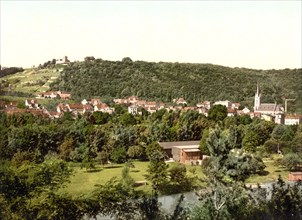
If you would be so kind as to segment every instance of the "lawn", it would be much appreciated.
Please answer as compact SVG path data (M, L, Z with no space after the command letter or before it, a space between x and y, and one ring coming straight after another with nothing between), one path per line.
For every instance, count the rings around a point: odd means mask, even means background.
M62 194L66 193L75 197L84 196L82 197L88 196L95 188L96 190L96 185L102 185L109 181L112 178L116 177L117 179L121 178L123 167L124 169L125 164L118 164L102 166L98 164L95 171L89 172L85 168L81 169L79 164L71 164L74 170L73 174L70 178L70 183L67 184L66 187L60 189L58 193ZM276 166L273 159L265 158L264 160L266 167L264 172L260 175L258 174L250 176L246 181L247 184L268 183L273 182L277 180L280 174L284 180L287 180L289 171L285 168ZM133 161L134 168L130 168L130 176L137 182L141 181L144 182L146 181L145 174L147 174L147 169L150 162ZM200 178L204 177L204 174L202 172L201 166L196 166L186 165L187 171L189 175L195 174ZM143 184L140 186L136 187L136 190L145 192L146 193L150 193L152 189L151 185L148 181L147 184ZM170 168L171 167L175 166L179 163L174 162L172 163L168 163Z
M81 169L79 164L74 164L73 167L74 171L72 176L70 178L70 183L66 187L59 189L59 194L62 194L66 193L75 197L83 196L87 195L95 189L97 185L103 185L112 178L116 177L117 178L121 178L123 168L124 168L125 164L119 164L102 166L98 165L96 170L91 172L85 170L85 168ZM136 181L146 181L144 174L147 174L147 170L149 162L134 161L133 163L135 167L130 169L130 176ZM200 166L194 166L186 165L187 170L190 176L194 171L198 177L202 177L203 175L202 171ZM152 189L151 184L147 183L140 186L136 187L136 190L145 192L146 193L150 193ZM178 165L176 163L169 163L170 167Z
M283 180L287 181L289 172L285 167L276 166L274 163L275 158L273 159L267 158L263 158L264 164L265 162L266 167L262 175L257 175L259 174L253 175L251 175L246 181L246 183L252 184L263 183L268 183L276 181L278 178L280 174L283 179Z

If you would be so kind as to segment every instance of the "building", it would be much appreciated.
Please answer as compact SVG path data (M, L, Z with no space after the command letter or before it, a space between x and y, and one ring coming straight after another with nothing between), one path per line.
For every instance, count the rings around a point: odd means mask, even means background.
M237 115L236 114L236 110L232 108L228 108L227 111L227 116L230 117Z
M209 110L211 108L211 104L210 101L203 101L205 102L198 103L197 106L199 108L205 108Z
M288 177L288 181L296 181L301 180L302 182L302 172L293 172L289 173Z
M39 108L39 106L36 100L33 99L29 100L31 99L26 99L25 102L25 106L31 109L32 108Z
M212 105L222 105L226 107L228 109L230 109L232 107L232 103L230 101L226 100L224 101L217 101Z
M67 64L71 62L69 61L67 56L65 56L62 58L56 59L56 64Z
M201 164L202 157L202 153L199 149L199 142L201 141L179 141L177 142L159 142L159 144L164 150L166 154L167 158L171 158L175 161L184 164Z
M184 98L180 98L176 100L172 100L178 105L187 105L186 99L185 101Z
M137 105L133 104L133 105L128 106L128 112L131 114L138 114L139 113L138 110L139 107Z
M259 87L257 83L257 89L255 94L254 103L254 112L262 114L275 116L275 115L284 113L284 110L281 105L279 105L276 103L261 103L261 94L259 91Z
M104 103L100 103L102 104L98 104L94 106L94 110L95 112L98 111L111 114L113 113L115 109L110 107L106 104Z
M284 120L284 124L287 125L298 125L302 123L302 115L286 115Z

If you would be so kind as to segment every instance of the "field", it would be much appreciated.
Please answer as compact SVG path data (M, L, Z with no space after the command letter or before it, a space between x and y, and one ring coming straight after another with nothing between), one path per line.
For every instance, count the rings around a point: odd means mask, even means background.
M262 175L252 175L245 181L250 184L264 183L268 183L276 181L278 178L280 174L284 181L286 181L288 178L289 171L284 167L276 166L274 163L274 159L267 158L263 158L264 164L265 162L266 167Z
M107 165L103 167L103 166L98 165L96 170L91 172L86 170L85 168L81 169L78 163L73 166L74 172L70 179L70 183L64 188L59 191L60 194L64 194L66 193L75 197L83 196L87 195L95 189L97 185L103 185L112 178L116 177L117 179L121 178L123 168L124 168L125 164ZM148 184L143 184L135 189L146 193L150 193L152 189L151 184L146 181L144 175L147 174L147 170L149 162L134 161L134 168L130 168L130 175L134 180L136 182L145 182ZM188 173L193 173L189 171L195 170L198 177L204 177L200 166L193 166L187 165L186 167ZM177 163L169 163L170 167L177 165Z
M74 197L84 197L89 195L96 187L96 185L103 185L112 178L116 177L117 179L121 178L122 170L126 164L119 164L102 166L98 165L96 169L91 172L86 170L85 168L81 169L79 164L73 164L74 172L70 179L70 183L59 191L60 194L65 194L71 195ZM273 160L265 159L266 168L262 175L253 175L247 179L246 183L253 185L259 183L269 183L277 180L280 174L284 180L287 180L289 172L285 168L281 168L274 165ZM136 190L145 192L146 193L150 193L152 189L150 183L145 180L145 174L147 174L147 170L149 162L134 161L133 163L135 167L130 169L130 176L137 182L147 182L136 188ZM187 171L190 175L194 169L199 178L202 178L204 175L200 166L194 166L186 165ZM174 162L169 164L170 167L177 165L178 164Z

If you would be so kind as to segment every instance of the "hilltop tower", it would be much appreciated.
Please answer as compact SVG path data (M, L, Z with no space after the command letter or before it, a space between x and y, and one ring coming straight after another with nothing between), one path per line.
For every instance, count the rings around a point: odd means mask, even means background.
M261 94L259 92L259 86L257 81L257 89L255 94L254 103L254 112L256 109L257 111L259 107L261 102L260 103Z

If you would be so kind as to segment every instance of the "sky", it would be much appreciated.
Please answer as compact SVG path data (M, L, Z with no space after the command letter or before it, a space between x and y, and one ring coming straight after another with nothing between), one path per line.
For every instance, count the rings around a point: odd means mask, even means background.
M301 46L302 18L302 1L201 1L74 1L16 1L0 0L1 19L0 34L0 64L7 67L12 66L17 66L25 68L38 65L54 58L57 59L66 56L72 61L77 60L81 61L87 56L115 61L130 57L133 61L140 60L154 62L209 63L232 67L242 67L258 69L302 68Z

